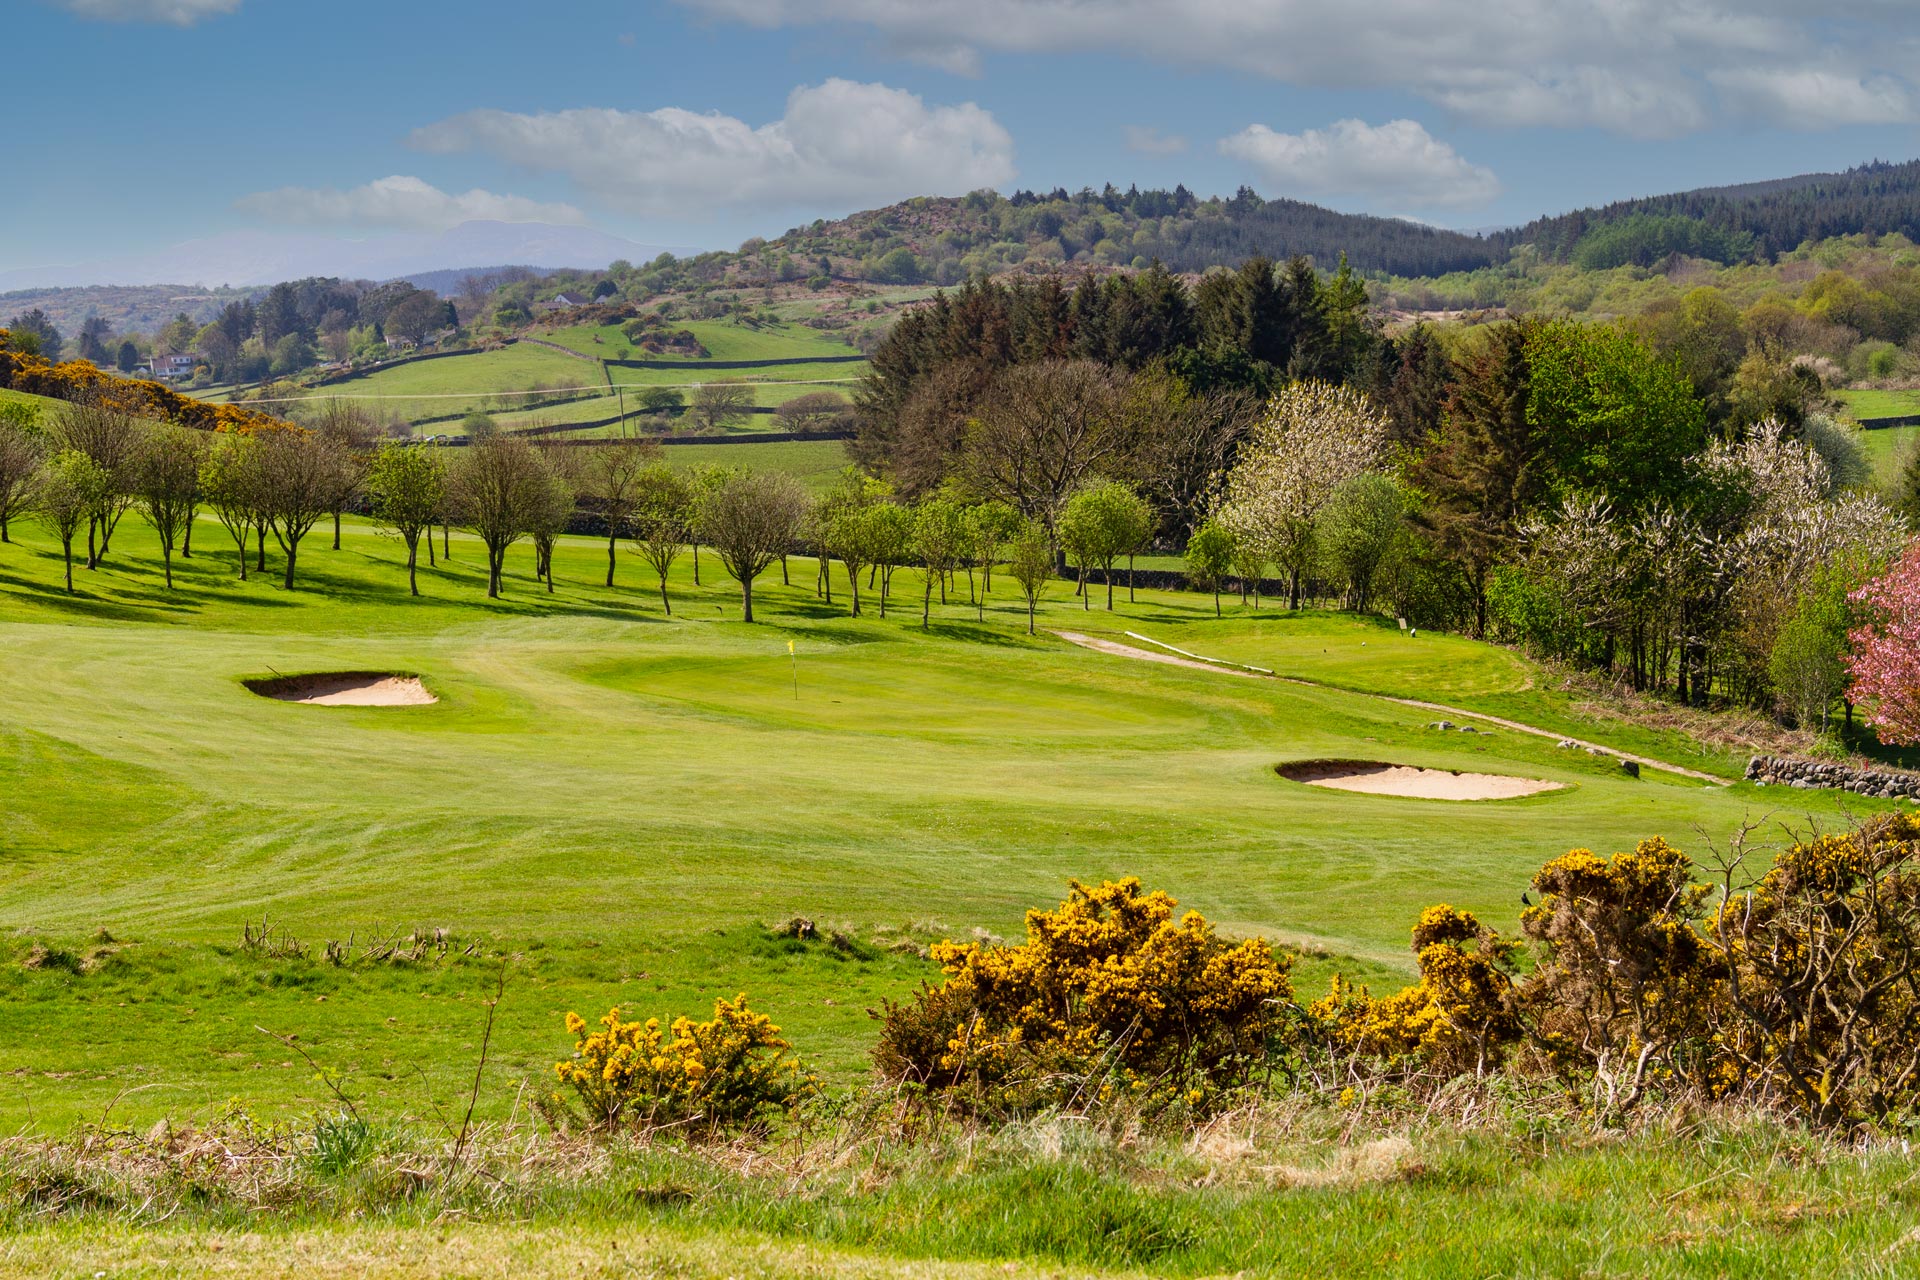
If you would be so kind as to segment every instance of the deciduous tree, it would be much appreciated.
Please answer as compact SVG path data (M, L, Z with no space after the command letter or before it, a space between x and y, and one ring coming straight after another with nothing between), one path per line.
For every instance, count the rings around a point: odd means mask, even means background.
M688 412L698 430L709 432L722 431L746 419L751 413L754 403L754 392L751 385L741 381L724 379L703 384L695 389Z
M1028 634L1034 635L1037 604L1054 574L1054 545L1045 528L1036 522L1029 522L1016 536L1011 544L1008 570L1022 590L1027 604Z
M693 492L688 482L664 461L656 460L648 464L636 475L633 487L632 527L638 553L652 566L657 575L664 613L672 615L667 578L672 565L691 538Z
M582 493L594 500L607 526L608 542L608 561L605 586L614 587L618 540L631 533L641 477L660 459L658 446L629 439L621 439L592 450L592 459L582 470L580 485Z
M172 589L171 563L176 544L197 513L201 499L200 466L203 451L201 434L175 425L162 425L147 432L135 465L135 503L154 530L162 548L164 576L168 589Z
M1215 600L1217 618L1221 614L1219 593L1221 587L1234 568L1235 546L1232 534L1219 522L1209 521L1200 526L1189 539L1184 556L1189 583L1196 589L1210 592Z
M68 592L73 594L73 545L80 526L89 519L99 499L99 492L109 484L108 478L87 455L76 450L66 449L55 455L48 464L38 487L36 508L42 520L61 543L65 564L65 581Z
M1276 396L1228 478L1226 499L1218 514L1242 546L1256 547L1288 576L1290 608L1299 609L1303 580L1315 563L1315 526L1321 511L1342 483L1382 464L1387 438L1386 418L1363 392L1322 382L1300 382Z
M417 553L423 534L431 550L431 528L442 516L445 505L445 476L439 453L429 448L390 441L382 443L373 455L368 471L367 487L374 519L403 542L407 551L410 595L420 596L417 580Z
M46 451L45 437L35 424L35 415L24 405L0 404L0 544L10 541L9 523L30 509L34 488Z
M502 591L505 555L510 546L528 533L529 514L542 499L546 478L539 458L523 439L499 434L469 447L449 475L448 488L450 504L460 522L481 538L488 557L488 598L498 598Z
M1869 609L1869 620L1850 634L1852 652L1847 664L1851 680L1849 700L1865 707L1867 719L1883 742L1895 745L1920 744L1920 543L1913 544L1887 572L1853 593L1855 601Z
M943 583L964 558L970 536L965 508L954 500L935 497L923 501L914 510L913 545L923 571L923 631L930 626L930 611L935 581ZM942 603L946 602L942 584Z
M283 589L293 589L299 547L312 528L330 511L340 482L336 471L342 462L337 450L318 434L295 426L257 433L258 452L255 457L260 498L269 526L284 554Z
M753 622L752 583L791 547L804 525L808 507L806 497L792 477L779 473L736 472L705 497L700 508L700 525L704 540L716 550L729 574L742 586L743 621Z
M258 446L253 436L224 434L217 437L201 465L201 488L207 502L237 544L239 577L244 581L248 578L248 536L256 532L261 540L260 555L264 561L265 504L262 497L257 462Z
M1027 518L1040 520L1052 538L1061 510L1069 497L1119 454L1125 441L1121 414L1120 386L1112 371L1089 361L1053 362L1012 367L996 377L978 414L967 426L962 445L961 474L977 496L1006 502Z

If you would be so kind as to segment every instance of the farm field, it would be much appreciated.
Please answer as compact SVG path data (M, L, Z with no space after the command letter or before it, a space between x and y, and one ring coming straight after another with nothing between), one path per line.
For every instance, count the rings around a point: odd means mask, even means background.
M1875 429L1861 433L1861 441L1873 468L1876 482L1883 487L1893 483L1911 456L1917 440L1920 440L1920 426L1906 426Z
M311 389L304 398L319 400L338 398L357 402L381 422L418 422L422 433L444 432L459 417L476 411L494 414L507 429L542 423L592 421L612 416L620 405L608 382L631 388L672 387L688 398L702 382L726 379L752 383L756 405L770 409L798 396L824 390L848 395L867 367L864 362L829 365L777 365L756 369L702 371L697 361L682 369L603 368L596 360L579 359L529 342L503 348L383 369L346 382ZM562 404L526 406L531 397L519 393L539 390L563 396L592 396ZM753 422L747 429L773 430L769 422ZM297 406L262 406L286 413ZM852 354L842 344L840 354Z
M117 1122L204 1116L232 1100L263 1116L308 1112L322 1100L310 1069L257 1027L288 1035L356 1080L370 1106L402 1111L447 1104L470 1060L499 953L514 957L493 1047L499 1080L537 1079L565 1044L560 1015L616 1005L664 1015L699 1012L716 996L749 991L833 1083L859 1078L872 1032L865 1010L931 972L899 942L1016 931L1025 908L1058 900L1067 879L1137 874L1234 930L1314 949L1300 982L1311 993L1335 966L1388 985L1410 969L1405 933L1422 906L1444 899L1510 927L1526 877L1546 859L1577 844L1610 850L1656 832L1686 842L1780 808L1781 796L1654 773L1633 782L1608 762L1518 733L1466 735L1427 729L1432 714L1349 691L1134 662L1061 643L1051 628L1118 637L1125 631L1346 686L1450 701L1609 741L1510 654L1447 636L1408 637L1353 617L1233 609L1219 621L1203 598L1149 591L1114 613L1082 609L1055 583L1034 639L1003 582L984 611L938 602L922 632L914 574L901 572L889 617L852 619L815 598L810 561L762 581L759 625L740 625L736 592L705 555L699 588L682 561L668 619L638 559L622 555L620 586L604 590L605 544L568 538L559 550L560 591L538 590L522 548L504 601L484 601L476 543L455 536L453 560L423 573L423 600L407 599L396 543L351 525L341 552L311 546L297 591L237 579L219 526L203 521L177 593L161 590L149 537L130 521L77 599L56 590L57 559L36 530L0 552L0 852L10 871L0 889L0 1122L56 1130L112 1106ZM1468 804L1349 795L1280 781L1274 764L1322 756L1538 776L1565 789L1521 800ZM323 708L273 702L246 692L241 678L330 669L418 672L442 701L426 708ZM417 965L325 964L325 942L387 938L416 928L448 930L451 955ZM794 915L814 918L856 941L845 951L768 932ZM242 926L263 922L312 948L303 958L242 949ZM1678 737L1635 733L1619 745L1670 759L1688 750ZM1675 762L1732 776L1742 761L1695 752ZM1795 792L1791 811L1834 817L1834 801ZM513 1106L505 1086L481 1099L484 1115Z
M754 327L731 321L666 321L670 331L689 330L710 353L708 359L723 361L764 360L821 357L857 357L859 353L838 333L795 323ZM578 325L539 331L537 336L595 358L614 358L622 348L634 348L631 358L649 360L677 360L696 366L703 362L700 358L646 352L629 340L619 325L594 326Z
M1855 418L1894 417L1920 413L1920 390L1843 389L1835 393Z

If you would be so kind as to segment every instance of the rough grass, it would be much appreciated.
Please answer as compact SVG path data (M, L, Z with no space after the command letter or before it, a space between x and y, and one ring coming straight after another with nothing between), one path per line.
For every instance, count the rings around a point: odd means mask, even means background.
M762 579L753 627L709 553L699 588L682 560L668 619L638 558L622 553L619 587L604 590L605 544L563 539L555 595L529 581L531 550L514 549L505 600L484 600L478 544L462 536L409 600L397 544L351 522L342 552L315 536L290 594L269 575L239 584L219 526L203 520L174 593L161 587L152 537L129 516L107 564L67 597L44 534L0 550L0 994L0 1124L54 1131L109 1111L116 1123L200 1116L234 1098L264 1115L297 1114L328 1099L305 1061L256 1028L293 1035L376 1104L419 1111L450 1106L464 1089L500 955L513 960L493 1053L503 1079L538 1078L564 1049L563 1012L702 1013L714 997L748 990L837 1088L862 1076L873 1031L865 1009L929 973L910 944L978 929L1013 935L1026 908L1058 901L1069 877L1143 876L1232 930L1310 949L1301 986L1317 990L1336 963L1378 983L1410 970L1406 932L1422 906L1446 900L1510 928L1532 870L1572 845L1609 850L1661 833L1686 846L1773 811L1838 820L1832 796L1704 786L1655 772L1633 782L1608 763L1527 735L1438 733L1422 713L1350 689L1451 700L1668 758L1684 738L1589 719L1512 654L1449 636L1406 637L1363 618L1234 609L1216 622L1210 599L1149 591L1118 612L1084 611L1055 583L1033 639L1002 577L981 622L961 594L920 630L917 574L901 571L891 615L848 619L838 570L832 607L815 599L811 561ZM1522 774L1571 784L1552 795L1480 805L1344 795L1280 781L1275 763L1318 756ZM242 678L334 670L419 671L442 701L415 709L316 708L254 697ZM1141 633L1343 687L1242 680L1094 654L1047 637L1051 628ZM328 965L323 946L418 929L451 931L449 956ZM764 928L801 914L861 940L854 953L772 939ZM241 949L242 925L263 918L307 944L304 956ZM1679 761L1735 773L1737 758L1709 751ZM490 1092L481 1113L498 1117L511 1099Z
M1042 1117L993 1132L941 1127L906 1140L830 1120L764 1144L712 1147L620 1142L592 1147L519 1129L486 1131L456 1165L449 1137L375 1127L344 1161L318 1125L266 1134L233 1125L210 1131L99 1132L58 1146L15 1141L0 1149L0 1273L30 1275L576 1276L1288 1276L1390 1277L1525 1276L1910 1276L1919 1244L1920 1193L1898 1141L1857 1144L1809 1135L1751 1115L1710 1115L1659 1121L1631 1132L1592 1132L1564 1113L1493 1097L1433 1120L1281 1102L1253 1107L1195 1129L1154 1130L1117 1118Z

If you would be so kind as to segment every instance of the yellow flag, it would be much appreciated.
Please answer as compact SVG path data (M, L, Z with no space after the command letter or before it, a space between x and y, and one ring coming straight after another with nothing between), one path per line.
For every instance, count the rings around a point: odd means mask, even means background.
M795 642L791 638L788 642L788 646L790 655L795 654Z

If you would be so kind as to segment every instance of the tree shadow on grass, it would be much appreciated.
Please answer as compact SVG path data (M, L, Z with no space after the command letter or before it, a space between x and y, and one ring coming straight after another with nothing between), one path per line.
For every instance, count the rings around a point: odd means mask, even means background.
M153 621L151 612L92 594L82 589L82 580L76 575L76 592L70 595L60 583L49 584L0 572L0 586L12 587L39 604L77 615L113 621Z
M915 627L917 634L1006 648L1036 648L1042 645L1040 638L1027 636L1023 625L1017 633L991 624L936 621L924 630Z

